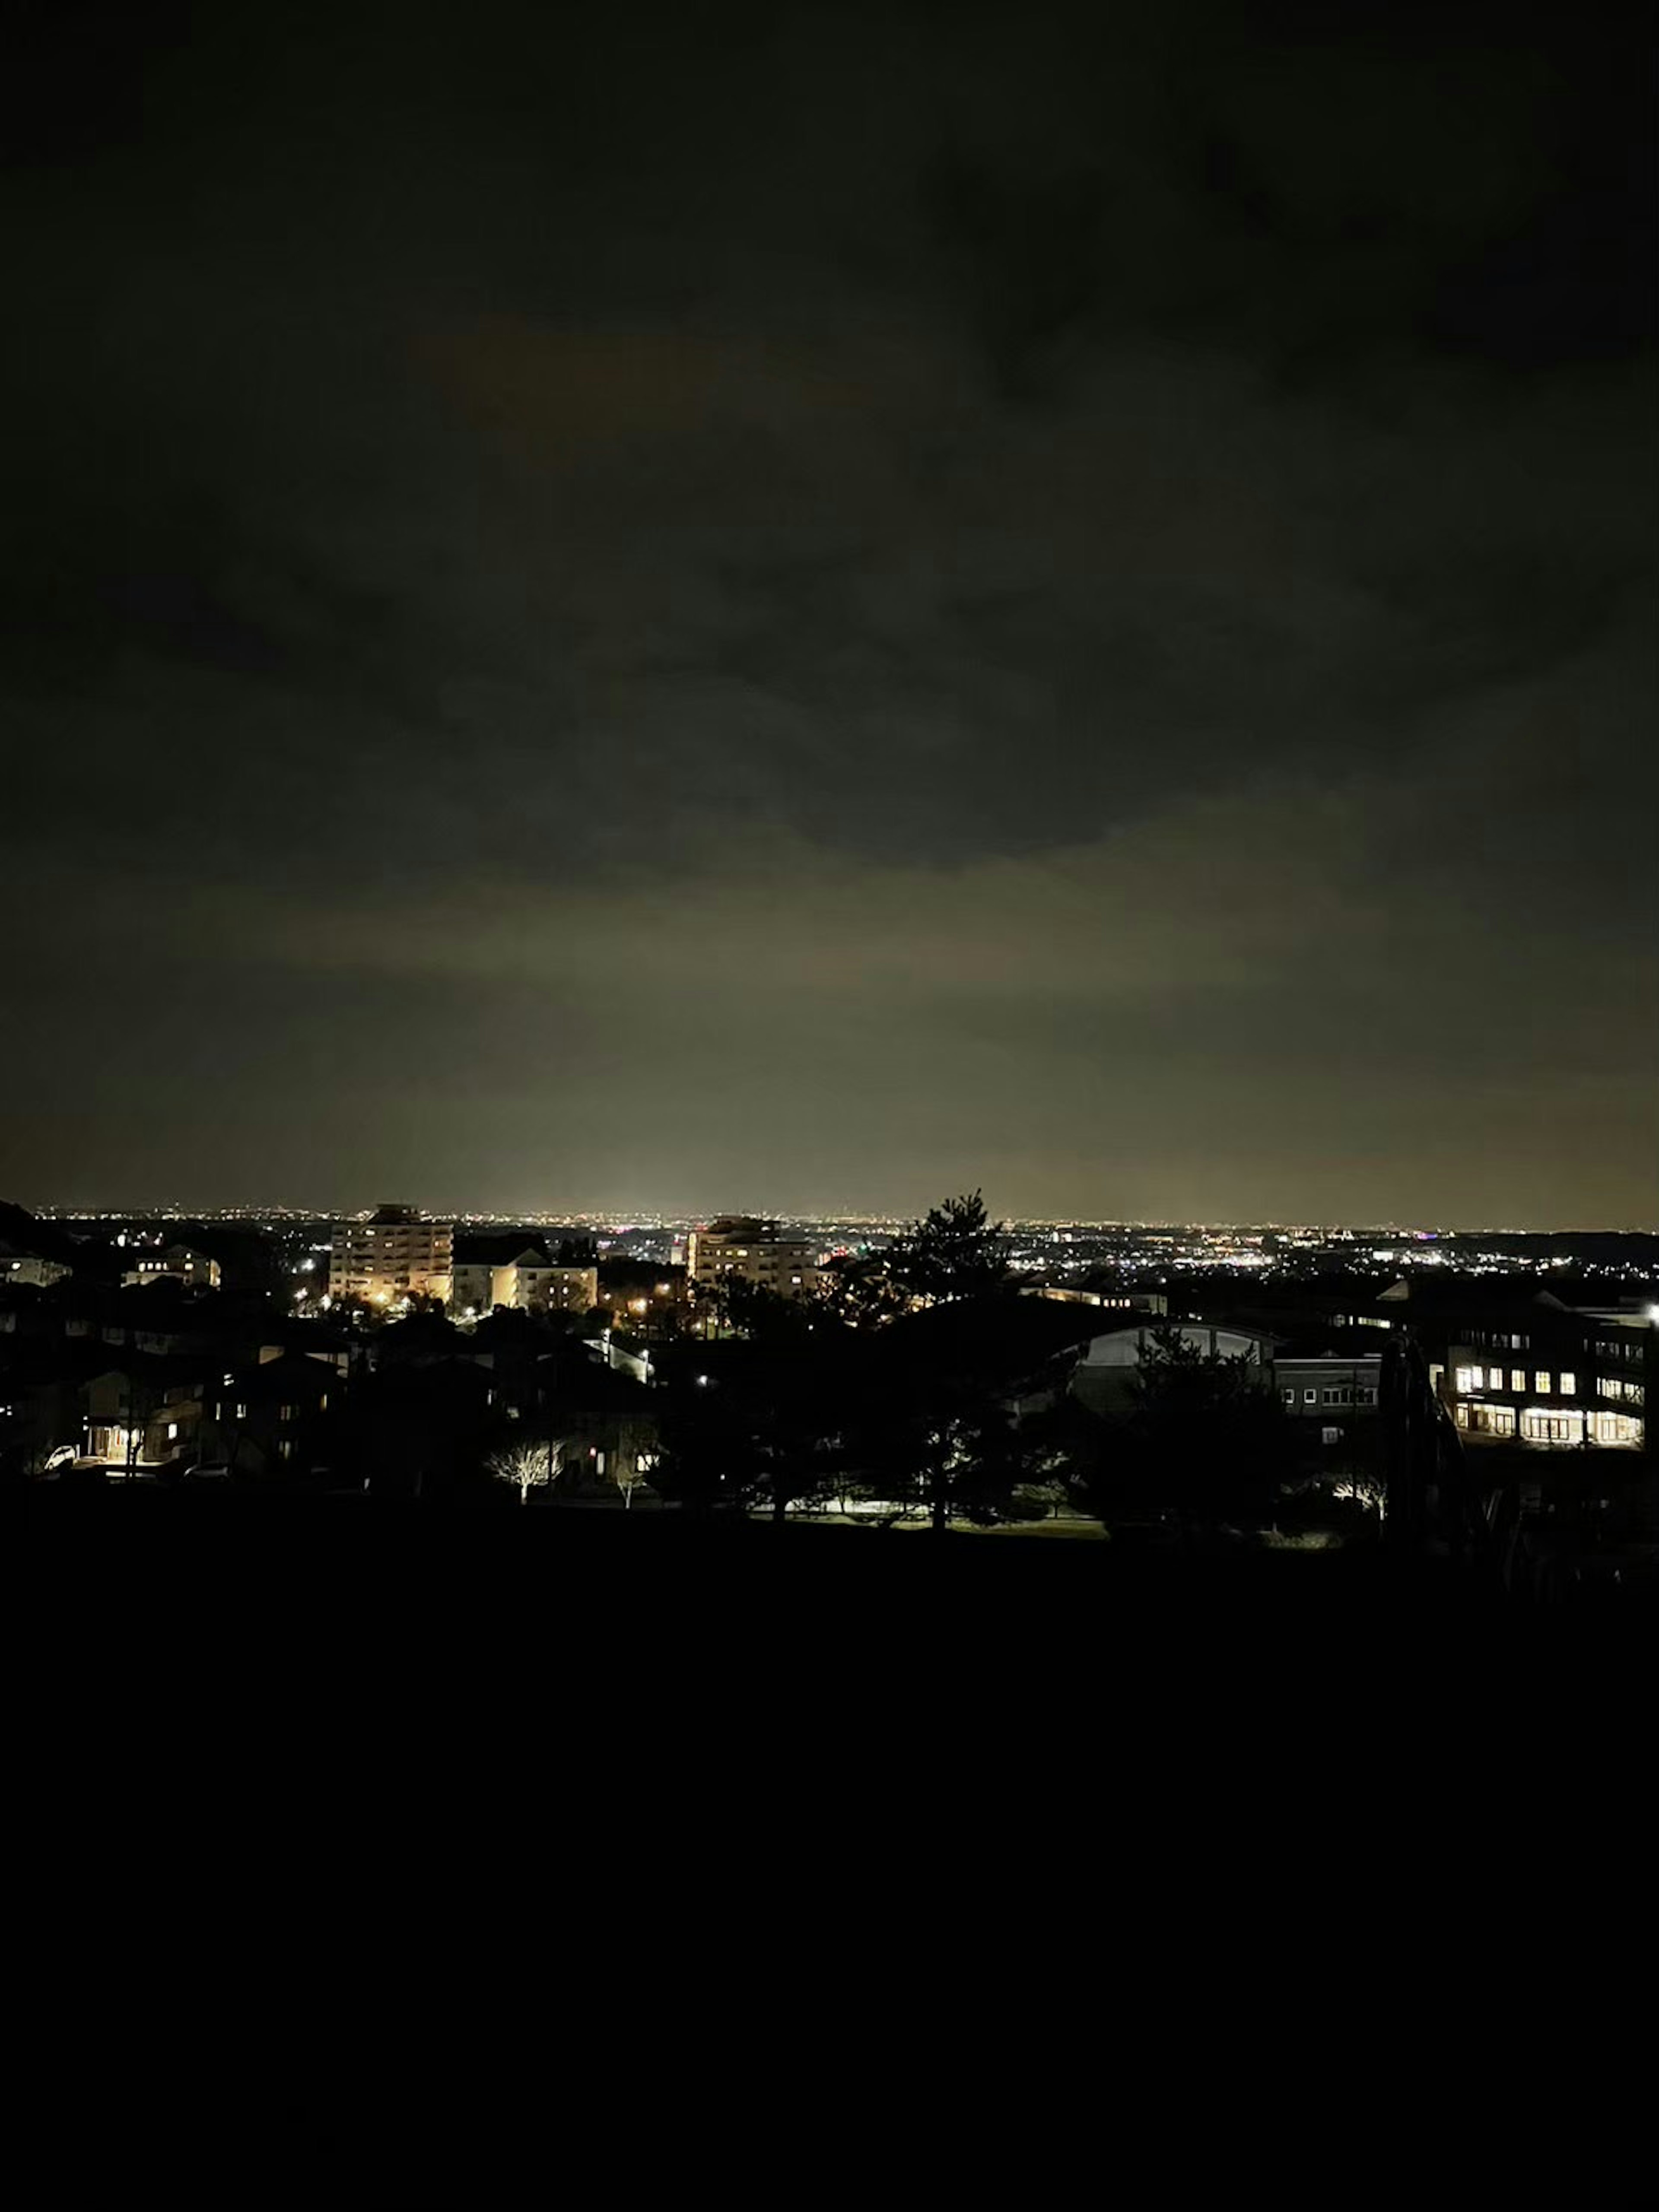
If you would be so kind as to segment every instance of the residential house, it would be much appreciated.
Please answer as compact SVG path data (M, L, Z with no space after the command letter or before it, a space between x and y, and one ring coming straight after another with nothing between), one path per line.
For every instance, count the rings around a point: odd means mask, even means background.
M331 1365L297 1352L283 1351L276 1357L223 1372L210 1392L201 1443L201 1459L249 1477L308 1476L328 1461L326 1415L338 1401L344 1384Z
M152 1250L138 1249L133 1263L121 1275L123 1287L143 1287L163 1279L194 1287L219 1289L222 1280L222 1268L218 1260L190 1243L177 1241Z
M40 1221L23 1207L5 1201L0 1204L0 1286L33 1285L42 1289L70 1277L76 1270L76 1248L70 1239L53 1224Z
M205 1379L199 1360L136 1352L88 1376L81 1389L84 1461L131 1474L151 1474L167 1466L185 1466L197 1458L205 1400Z

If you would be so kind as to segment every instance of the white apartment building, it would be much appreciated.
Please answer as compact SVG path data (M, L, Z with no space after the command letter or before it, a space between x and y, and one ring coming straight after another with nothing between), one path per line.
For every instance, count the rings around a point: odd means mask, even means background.
M408 1206L382 1206L368 1221L345 1220L335 1224L330 1263L329 1295L332 1299L359 1299L373 1304L390 1305L410 1295L448 1300L453 1282L453 1224L431 1221Z
M452 1272L451 1309L457 1316L486 1316L497 1307L532 1311L562 1310L585 1315L599 1304L598 1267L557 1265L544 1245L534 1242L521 1245L499 1237L459 1240Z
M814 1289L818 1282L817 1248L805 1238L783 1233L777 1221L751 1217L722 1216L690 1233L687 1242L687 1273L694 1297L708 1298L725 1282L735 1279L756 1284L785 1297L798 1297Z

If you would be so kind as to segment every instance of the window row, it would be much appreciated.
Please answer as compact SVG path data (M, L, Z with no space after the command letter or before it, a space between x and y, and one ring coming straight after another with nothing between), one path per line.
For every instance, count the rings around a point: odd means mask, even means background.
M1577 1409L1547 1410L1531 1407L1519 1413L1512 1407L1486 1404L1459 1404L1455 1410L1457 1427L1467 1431L1547 1444L1618 1446L1639 1444L1644 1430L1641 1420L1627 1414L1598 1412L1586 1413Z
M1455 1395L1465 1396L1486 1390L1525 1393L1528 1388L1528 1370L1519 1368L1459 1366L1455 1371ZM1534 1395L1552 1395L1553 1385L1559 1395L1575 1396L1577 1387L1576 1371L1565 1370L1553 1378L1550 1370L1532 1370L1531 1386Z
M1618 1377L1601 1376L1597 1377L1597 1389L1601 1396L1641 1406L1644 1401L1644 1387L1643 1383Z

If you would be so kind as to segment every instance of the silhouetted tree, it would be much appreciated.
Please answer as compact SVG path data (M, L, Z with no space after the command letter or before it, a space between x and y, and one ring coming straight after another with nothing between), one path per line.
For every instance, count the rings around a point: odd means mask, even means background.
M718 1387L693 1382L683 1385L662 1424L658 1461L653 1476L653 1485L668 1501L696 1516L744 1510L763 1493L766 1471L751 1423L742 1403Z
M1024 1429L1005 1401L998 1382L957 1365L936 1365L923 1359L872 1363L850 1405L845 1446L847 1458L870 1496L924 1510L934 1531L944 1532L957 1517L987 1524L1012 1514L1016 1490L1048 1468L1035 1434Z
M890 1273L914 1295L935 1301L981 1295L1001 1286L1007 1278L1007 1263L1002 1243L1005 1225L990 1222L981 1191L946 1200L906 1229L890 1255Z
M908 1294L891 1270L890 1253L881 1252L832 1259L821 1273L817 1289L810 1304L835 1328L866 1328L878 1326L906 1310L910 1302Z
M816 1326L833 1325L811 1300L787 1297L769 1286L733 1276L721 1283L716 1295L716 1306L725 1324L769 1352L799 1351Z
M363 1377L354 1386L342 1409L336 1436L341 1466L380 1491L405 1492L419 1496L484 1484L493 1480L486 1464L489 1453L507 1441L504 1424L489 1404L489 1387L483 1371L462 1360L405 1364Z
M816 1303L832 1319L849 1328L879 1327L922 1302L930 1304L988 1294L1005 1285L1007 1277L1003 1225L990 1222L981 1192L976 1191L948 1200L906 1227L887 1249L834 1261L823 1271Z
M1158 1491L1175 1509L1184 1541L1197 1529L1213 1528L1224 1520L1257 1516L1267 1511L1293 1455L1289 1425L1275 1395L1263 1386L1263 1370L1246 1355L1231 1356L1212 1352L1168 1324L1149 1333L1132 1388L1133 1407L1127 1425L1129 1444Z

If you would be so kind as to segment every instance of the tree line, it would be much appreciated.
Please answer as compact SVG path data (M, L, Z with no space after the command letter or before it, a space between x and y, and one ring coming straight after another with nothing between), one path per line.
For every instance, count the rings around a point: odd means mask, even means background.
M1010 1279L1005 1234L977 1191L948 1200L908 1225L888 1249L830 1265L817 1294L792 1300L741 1280L723 1288L720 1310L732 1334L709 1369L670 1385L653 1486L690 1514L769 1512L775 1520L824 1507L854 1508L880 1519L924 1518L933 1529L1039 1517L1065 1504L1102 1517L1167 1515L1188 1535L1226 1520L1261 1517L1295 1455L1290 1424L1250 1362L1209 1352L1169 1326L1152 1328L1119 1419L1086 1412L1067 1391L1053 1334L1030 1343L1031 1307Z

